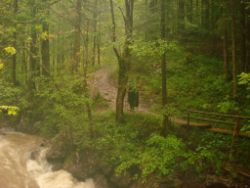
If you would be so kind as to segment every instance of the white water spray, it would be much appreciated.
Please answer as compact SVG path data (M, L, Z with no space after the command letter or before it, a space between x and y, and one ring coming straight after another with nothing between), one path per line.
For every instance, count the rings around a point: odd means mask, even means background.
M56 171L52 171L52 166L47 162L46 157L47 148L38 147L42 140L39 138L23 134L11 132L5 132L4 130L4 135L0 135L0 188L95 188L93 180L87 180L84 182L79 182L73 178L71 174L66 171L62 170ZM32 152L37 150L36 155L31 157Z
M52 167L46 160L46 155L47 149L45 148L41 148L36 159L29 159L27 163L27 168L30 173L36 180L40 188L95 188L94 182L90 179L85 182L78 182L73 178L71 174L64 170L54 171L52 171Z

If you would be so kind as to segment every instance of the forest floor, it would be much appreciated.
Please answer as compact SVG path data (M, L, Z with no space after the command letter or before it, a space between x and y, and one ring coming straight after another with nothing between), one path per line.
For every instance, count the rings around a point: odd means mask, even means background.
M114 70L108 66L103 66L105 67L102 67L98 70L90 74L88 83L89 85L91 96L94 98L99 95L107 102L109 107L113 110L115 110L116 100L117 89L116 84L114 80L112 80L112 75ZM150 107L153 105L154 101L149 96L145 96L141 94L140 97L140 102L139 107L135 109L135 112L144 113L152 113L150 114L154 113L150 111ZM177 117L175 117L170 120L175 124L178 125L187 125L187 120L182 119ZM130 112L129 103L128 105L127 95L125 98L125 105L124 110L128 112ZM192 122L190 122L190 125L197 126L203 125L202 123ZM105 109L104 111L108 110L109 109Z
M105 66L90 74L88 84L89 84L91 96L94 98L99 95L108 103L109 107L113 110L115 110L116 98L117 92L117 88L115 83L116 82L111 79L113 72L112 68L108 67L109 66ZM152 100L147 98L146 97L141 95L140 98L140 104L138 108L136 108L136 112L150 113L149 112L150 107L152 104ZM127 99L127 95L125 98L125 111L130 111L129 106Z

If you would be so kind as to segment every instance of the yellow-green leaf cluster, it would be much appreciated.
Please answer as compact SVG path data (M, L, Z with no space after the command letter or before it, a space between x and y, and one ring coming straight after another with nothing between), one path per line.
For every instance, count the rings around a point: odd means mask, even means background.
M4 48L4 50L8 55L12 55L11 56L16 54L16 49L13 47L9 46L9 47Z
M49 35L48 32L42 32L41 35L41 39L44 40L48 40L49 39Z
M4 106L0 106L0 112L5 113L6 113L10 116L15 116L19 110L19 108L15 106L10 106L2 105Z
M3 68L4 66L1 62L0 65L0 72Z
M4 64L3 63L0 58L0 71L4 68Z

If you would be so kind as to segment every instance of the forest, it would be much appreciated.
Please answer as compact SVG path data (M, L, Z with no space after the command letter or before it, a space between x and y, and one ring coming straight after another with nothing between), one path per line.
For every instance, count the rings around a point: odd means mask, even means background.
M232 187L248 188L250 184L250 26L250 0L0 0L0 162L0 188L12 188L12 184L19 188L214 188ZM30 169L30 160L46 166L45 171ZM9 161L14 151L13 160L19 158L22 162L4 163L5 159ZM57 176L43 178L45 173L57 172ZM26 170L29 175L18 178L12 174L26 174ZM59 176L62 171L66 173L67 177ZM70 184L63 183L66 179L70 179ZM14 165L8 168L3 165L10 164ZM58 182L53 184L49 181Z

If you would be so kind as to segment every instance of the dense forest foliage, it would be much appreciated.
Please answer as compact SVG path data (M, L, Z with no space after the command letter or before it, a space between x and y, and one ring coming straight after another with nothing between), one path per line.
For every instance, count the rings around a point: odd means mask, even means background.
M0 118L1 126L11 126L18 130L40 135L51 141L52 150L48 159L58 166L71 170L77 178L96 177L101 174L106 177L109 186L117 187L195 187L199 184L205 185L208 176L214 176L214 181L230 186L236 185L243 186L249 184L249 174L250 142L250 57L250 0L63 0L0 0ZM107 75L107 84L102 76Z

